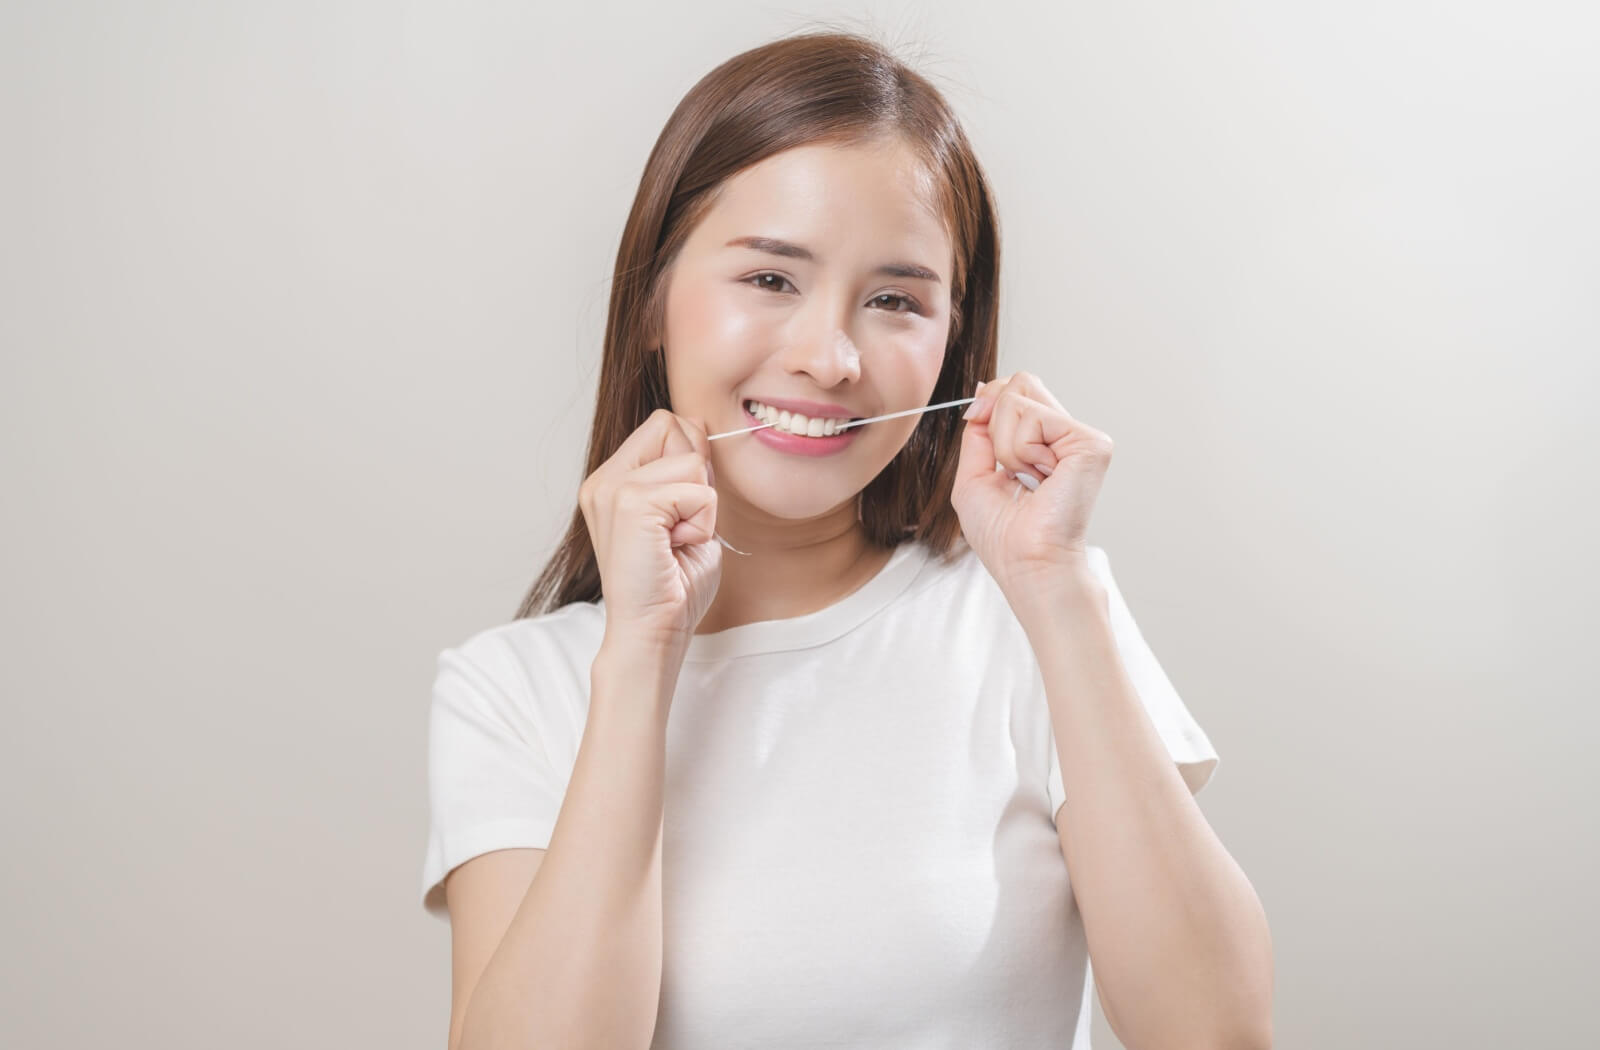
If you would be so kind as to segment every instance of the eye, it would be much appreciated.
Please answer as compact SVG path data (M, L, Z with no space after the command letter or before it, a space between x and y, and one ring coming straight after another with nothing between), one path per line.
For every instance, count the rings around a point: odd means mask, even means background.
M781 292L785 286L798 292L784 275L773 272L764 272L745 278L744 282L760 289ZM900 313L921 313L920 308L916 301L908 296L896 293L884 293L874 297L870 302L877 303L887 300L890 305L885 312ZM769 278L773 279L777 284L764 283Z
M771 272L765 272L745 279L746 283L755 282L755 286L764 290L782 291L781 285L787 285L792 288L792 284L783 275ZM778 287L760 283L766 278L775 278L779 283Z
M884 293L873 298L872 302L878 302L884 300L891 300L900 304L904 304L905 309L894 308L888 312L920 313L918 305L915 301L909 297L895 293Z

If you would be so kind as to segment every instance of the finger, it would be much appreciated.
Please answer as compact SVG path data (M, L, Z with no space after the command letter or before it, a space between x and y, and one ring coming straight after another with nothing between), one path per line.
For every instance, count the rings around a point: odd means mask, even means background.
M1051 444L1070 432L1072 420L1066 414L1013 390L998 401L991 416L990 431L997 461L1013 474L1041 463L1052 470L1058 459Z
M705 438L705 427L697 418L673 414L669 418L670 425L667 446L669 452L697 451L697 438L709 448L709 443Z
M597 548L609 546L611 527L618 511L617 504L620 496L631 486L638 485L648 487L674 483L688 483L707 484L707 466L698 453L689 451L672 454L649 461L616 477L609 475L599 479L599 483L592 496L596 509L592 526L596 534Z
M687 435L678 417L665 409L656 409L626 438L609 460L621 471L627 471L668 454L693 450L693 442Z
M981 480L994 473L996 464L988 423L991 407L985 399L993 384L981 384L977 394L980 399L968 407L972 417L964 421L955 482L971 479Z
M1047 405L1062 413L1066 412L1065 408L1055 397L1037 375L1029 372L1017 372L1013 378L1012 388L1023 395Z
M702 457L706 466L707 484L714 483L714 472L711 468L712 458L712 447L709 440L707 427L704 421L698 417L674 416L683 437L689 441L691 449Z
M675 483L672 487L684 486L672 495L673 510L678 520L668 528L669 542L672 546L693 545L710 542L714 540L716 520L717 494L715 490L704 484Z
M1037 375L1027 372L1020 372L1015 375L1018 390L1026 396L1056 410L1074 426L1078 425L1061 403ZM1048 443L1050 449L1049 453L1037 460L1029 460L1029 465L1045 476L1053 474L1055 466L1061 459L1055 452L1053 443ZM1019 458L1027 459L1026 453L1019 453Z
M630 518L643 521L647 527L660 528L679 538L673 544L707 542L712 538L715 525L716 491L702 482L679 482L647 484L628 483L619 494L619 508L627 513Z
M963 438L958 477L970 477L985 483L994 475L998 464L993 426L995 409L999 400L1003 397L1014 377L1008 376L978 384L975 395L978 399L970 406Z
M974 393L975 400L969 407L963 418L970 421L988 422L989 416L999 398L1007 389L1012 377L1004 377L979 383Z
M686 482L706 484L706 467L702 456L693 450L667 455L642 465L629 472L623 479L624 483L638 482L652 484L663 484L673 482Z
M684 521L680 521L669 530L669 543L671 547L690 546L711 542L714 538L714 525L708 524L709 516L701 515Z

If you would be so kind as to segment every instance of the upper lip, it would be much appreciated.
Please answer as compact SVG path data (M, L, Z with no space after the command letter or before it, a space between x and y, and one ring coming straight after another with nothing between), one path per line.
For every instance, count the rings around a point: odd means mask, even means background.
M754 401L767 406L803 415L809 418L836 419L841 418L849 419L864 418L856 416L849 408L835 404L828 404L799 399L787 399L747 396L746 401Z

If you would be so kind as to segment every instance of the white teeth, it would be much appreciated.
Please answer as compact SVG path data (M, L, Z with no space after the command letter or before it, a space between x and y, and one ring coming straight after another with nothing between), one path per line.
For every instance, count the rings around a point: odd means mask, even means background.
M778 410L754 400L748 403L753 415L764 423L771 423L773 428L797 435L813 437L831 436L840 432L839 427L850 420L844 419L812 419L802 415L784 410Z

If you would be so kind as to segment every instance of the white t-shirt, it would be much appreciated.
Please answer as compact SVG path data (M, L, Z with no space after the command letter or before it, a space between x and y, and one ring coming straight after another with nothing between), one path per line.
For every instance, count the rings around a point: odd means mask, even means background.
M668 717L662 867L664 928L663 979L653 1050L716 1048L1088 1048L1093 991L1082 918L1072 894L1054 819L1064 793L1039 666L1016 616L974 552L959 540L949 565L915 541L901 545L871 581L822 611L692 637ZM589 669L605 629L603 599L492 627L440 653L430 718L429 775L431 822L422 877L424 908L447 920L441 881L449 870L478 854L510 847L548 847L588 713ZM1104 550L1090 546L1091 566L1109 590L1111 620L1123 664L1191 791L1207 783L1219 758L1147 646L1113 580Z

